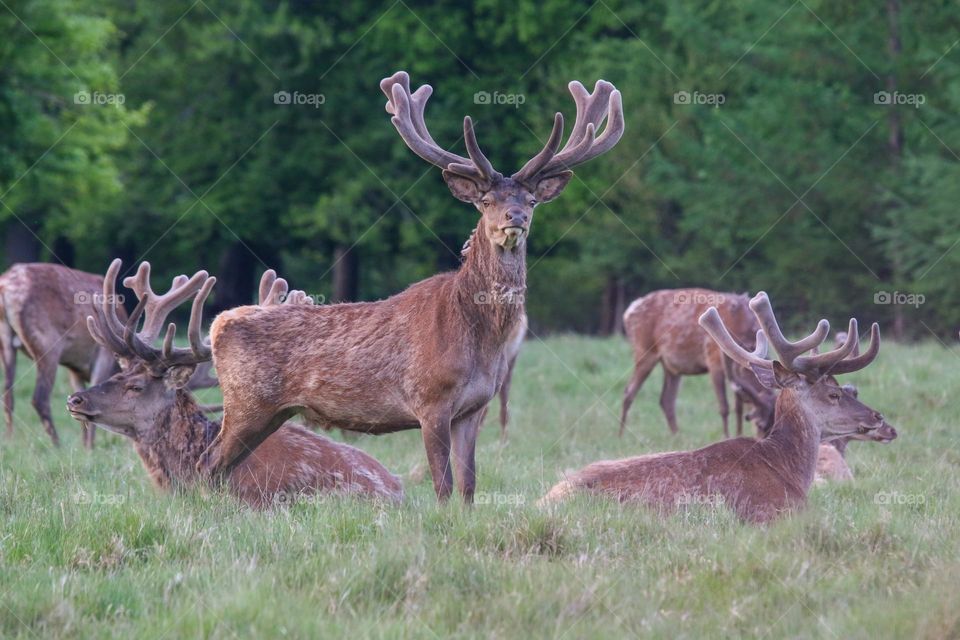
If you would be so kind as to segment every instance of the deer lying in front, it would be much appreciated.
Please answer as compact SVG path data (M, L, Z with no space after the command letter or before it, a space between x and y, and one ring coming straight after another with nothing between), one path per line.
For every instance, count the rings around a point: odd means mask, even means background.
M765 293L761 292L749 302L760 323L755 352L747 352L732 338L715 308L708 309L699 321L724 352L739 365L751 368L766 387L780 389L776 407L777 422L768 436L759 440L745 437L726 440L695 451L670 452L591 464L553 487L541 502L556 502L582 491L612 497L624 502L638 502L667 513L684 504L726 504L743 520L762 524L803 506L814 478L820 442L849 437L862 437L888 426L882 415L843 391L828 374L848 373L866 367L878 354L880 338L878 324L872 326L870 347L863 355L851 356L858 343L857 322L851 318L847 341L839 348L822 354L802 355L825 340L830 326L822 319L814 333L795 343L785 340ZM779 353L780 361L765 360L767 339Z
M211 360L210 346L200 336L202 306L216 280L203 274L165 294L163 308L156 307L152 292L144 293L126 325L122 325L110 303L95 307L96 316L88 319L91 336L121 359L123 370L99 385L70 396L66 406L75 419L95 422L134 441L134 446L152 480L161 489L168 490L192 485L200 479L195 464L220 430L219 423L208 420L185 387L198 363ZM263 508L301 494L327 492L357 494L398 502L404 494L400 481L372 457L353 447L333 441L289 422L281 426L227 476L226 484L231 493L254 508ZM188 333L190 348L173 347L175 325L169 324L162 348L158 349L136 332L140 317L146 315L144 326L161 325L172 308L193 297ZM113 261L104 282L104 301L112 300L120 260Z

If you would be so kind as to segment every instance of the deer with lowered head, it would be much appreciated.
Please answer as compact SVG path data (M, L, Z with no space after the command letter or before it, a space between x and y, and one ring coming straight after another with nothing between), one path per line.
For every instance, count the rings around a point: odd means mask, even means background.
M8 437L13 431L14 403L13 387L16 374L17 348L22 349L36 365L36 379L32 403L54 445L59 445L59 437L52 419L50 399L59 365L67 369L72 388L78 392L89 382L96 384L109 377L117 369L112 353L98 346L87 331L85 319L92 312L95 300L102 288L102 277L56 264L42 263L27 263L14 265L0 276L0 344L5 378L4 405ZM93 448L95 429L93 424L83 423L83 440L85 447Z
M454 197L473 206L480 213L470 250L458 271L432 276L389 298L377 302L279 308L247 306L220 313L211 327L214 360L224 395L223 428L200 462L206 473L219 476L234 467L292 415L303 411L336 428L376 434L420 428L437 499L446 500L453 491L453 471L463 500L472 503L475 486L475 451L479 418L506 375L510 346L524 315L527 240L536 206L558 197L573 175L572 168L612 149L623 133L623 116L620 95L611 84L600 80L591 94L578 81L569 84L578 112L571 136L560 150L564 118L558 112L545 148L509 177L497 171L479 148L471 118L463 119L467 157L448 151L433 140L425 124L424 109L433 89L427 84L412 92L408 75L401 71L380 82L394 126L411 151L438 168Z
M863 438L888 426L882 415L839 387L832 376L864 369L876 358L880 344L879 326L872 324L870 346L863 354L851 355L859 342L856 319L850 319L848 339L841 347L821 354L803 355L826 339L830 325L822 319L813 333L794 343L783 336L766 294L761 291L749 303L763 330L757 334L755 351L747 351L731 336L716 308L710 307L698 321L725 353L740 366L751 368L765 387L779 389L775 422L766 438L739 437L722 441L697 450L651 454L620 460L593 463L551 488L541 503L553 503L582 492L606 496L625 502L636 502L667 513L684 504L721 503L731 508L744 522L764 523L804 506L816 470L820 443L848 437ZM766 360L767 339L777 352L780 360Z
M619 434L623 436L630 407L643 384L658 362L663 370L663 384L659 403L672 433L677 433L676 402L682 376L708 373L716 396L723 425L724 436L729 436L728 424L727 379L734 389L737 436L742 435L743 407L745 401L754 406L749 416L761 430L771 425L775 399L774 393L761 385L752 371L733 362L698 324L697 319L711 306L715 307L734 338L748 349L754 349L754 339L759 326L748 305L748 295L720 292L699 288L656 290L636 300L625 311L623 318L625 333L634 353L634 372L624 391Z
M121 322L111 304L96 305L95 316L88 319L90 334L124 364L122 370L101 384L69 396L66 407L74 418L99 423L107 429L131 439L153 483L165 491L194 485L201 477L195 468L200 457L220 429L219 423L207 419L186 387L197 365L211 359L210 345L201 336L202 307L216 280L201 271L188 280L176 281L170 292L157 297L144 281L138 305L125 323ZM391 501L401 501L403 493L401 482L372 457L349 445L340 444L294 424L284 424L268 437L255 452L233 468L224 483L232 494L254 508L264 508L300 495L325 492L355 494ZM171 309L192 298L192 307L188 330L189 347L174 347L175 325L169 324L161 347L156 347L151 327L162 326ZM286 282L273 277L265 304L278 306L286 291ZM121 261L112 262L103 285L105 301L112 295ZM286 296L287 302L297 302L298 296ZM137 330L141 316L145 319L141 330Z

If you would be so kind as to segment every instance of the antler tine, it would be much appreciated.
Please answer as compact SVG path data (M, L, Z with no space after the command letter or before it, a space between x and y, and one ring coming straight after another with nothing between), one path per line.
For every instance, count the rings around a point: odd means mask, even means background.
M135 276L126 278L124 284L133 290L141 301L149 297L150 303L145 306L143 326L139 332L140 338L148 344L152 344L160 334L167 316L173 309L196 293L202 286L209 276L205 270L199 271L189 278L183 274L174 278L168 291L161 295L156 294L149 283L151 267L145 260L140 266Z
M568 141L560 151L547 160L537 173L522 170L521 178L527 181L540 176L547 177L573 168L611 149L621 139L624 129L624 122L621 93L610 83L599 79L595 85L593 93L589 93L581 83L574 81L568 85L576 105L576 119ZM602 134L595 138L596 132L605 120L606 125Z
M432 92L432 87L424 84L411 95L409 77L405 71L400 71L380 81L380 88L387 97L386 111L393 116L391 120L401 137L410 149L424 160L445 170L451 165L463 165L469 167L473 164L471 159L446 151L432 139L425 125L424 112L426 104Z
M829 333L829 322L824 319L820 320L815 331L806 337L796 342L790 342L784 336L774 314L767 294L761 290L749 303L769 341L778 354L782 365L788 369L793 370L794 362L801 355L819 345L824 341Z
M262 276L259 286L258 303L262 307L269 298L272 287L277 279L277 275L276 271L272 269L268 269Z
M295 305L305 304L308 305L313 305L314 303L313 299L303 290L290 290L287 294L282 304Z
M858 328L856 319L851 318L848 325L847 338L841 346L835 349L822 353L798 356L791 367L798 372L805 372L809 374L814 374L831 372L833 365L850 355L857 347L859 340Z
M478 145L471 117L467 115L464 119L464 137L469 156L472 164L453 163L445 169L464 176L483 180L489 183L503 177L496 171L490 162L482 152Z
M829 373L835 375L839 375L856 371L864 368L870 364L878 355L880 344L880 332L878 323L873 323L871 327L871 333L870 344L867 350L861 354L841 360L831 366Z
M100 313L97 313L97 318L102 321L101 332L102 336L109 339L109 334L122 337L123 325L116 313L116 305L119 299L116 293L116 280L123 262L119 259L114 259L111 263L104 278L102 288L102 299L100 303ZM98 305L94 304L95 312Z
M715 307L710 307L700 317L698 321L700 325L713 339L724 353L734 361L744 367L749 368L751 365L768 368L772 367L772 362L764 358L761 354L765 354L767 347L767 341L762 331L757 333L757 346L754 352L749 352L737 343L728 331Z
M513 179L522 183L526 182L532 177L538 175L543 168L556 154L559 148L563 133L564 121L562 113L556 112L553 127L547 142L541 151L527 162L521 169L512 176Z
M170 365L195 365L212 359L212 351L210 343L201 337L202 315L202 308L209 294L216 282L216 278L211 276L203 285L193 298L188 329L189 348L177 348L172 345L176 329L175 323L169 323L163 344L162 357L165 364Z
M122 339L122 327L119 333L114 332L109 326L105 312L101 306L94 305L94 316L87 316L87 324L88 330L95 341L99 344L119 357L129 357L131 353Z

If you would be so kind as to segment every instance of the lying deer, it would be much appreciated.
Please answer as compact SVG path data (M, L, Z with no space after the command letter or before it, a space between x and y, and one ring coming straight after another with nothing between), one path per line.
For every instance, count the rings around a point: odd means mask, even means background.
M710 307L698 320L727 356L741 366L751 368L766 387L780 389L776 405L777 420L767 436L761 439L742 437L725 440L697 450L644 455L628 459L593 463L554 486L540 502L553 503L582 492L612 497L624 502L637 502L668 513L681 504L722 503L730 507L744 521L759 523L769 522L782 514L802 507L814 478L820 442L850 437L862 439L888 426L882 415L847 393L830 376L861 370L872 362L880 349L879 325L872 325L870 346L863 354L851 356L859 341L856 319L850 321L847 341L839 348L822 354L802 355L826 339L830 325L823 319L812 334L794 343L784 338L765 293L759 293L749 303L763 330L757 334L755 351L747 352L730 334L716 308ZM765 359L767 338L780 356L779 362Z
M82 390L89 381L96 385L117 370L112 354L98 346L87 331L85 319L93 310L94 300L102 288L102 277L55 264L29 263L14 265L0 276L0 343L5 377L4 406L8 436L13 434L14 397L13 388L16 372L16 354L18 345L36 365L36 382L31 402L54 445L59 445L59 437L51 416L50 399L59 365L66 367L73 391ZM83 441L86 447L93 448L95 429L92 424L83 422Z
M196 462L220 429L219 423L208 420L186 387L197 365L211 359L210 345L201 338L201 309L216 280L202 271L162 296L154 296L146 284L135 311L123 325L110 304L94 306L95 316L87 319L91 335L124 364L123 370L101 384L69 396L66 407L76 420L97 422L109 430L131 439L150 477L159 488L167 490L190 486L198 481ZM299 426L284 424L268 437L256 451L233 469L226 481L231 493L252 507L260 509L305 493L330 492L358 494L398 502L404 494L400 481L372 457L351 446L335 442ZM174 347L175 324L169 324L161 349L154 346L149 328L162 325L171 309L192 297L192 307L188 330L189 348ZM113 260L103 284L104 299L112 296L121 261ZM144 319L142 330L136 331L141 315Z
M471 503L475 489L475 449L480 416L507 374L510 345L524 316L526 242L535 206L558 197L573 175L570 169L611 149L623 134L623 116L620 95L611 84L599 81L592 94L576 81L569 85L577 107L577 121L562 151L563 117L558 112L546 147L510 178L496 171L479 148L470 117L463 119L468 158L450 152L435 142L425 126L424 107L433 90L427 84L412 93L407 73L401 71L380 82L394 126L412 151L438 168L455 198L474 206L480 213L472 246L459 270L430 277L385 300L375 302L287 308L246 306L220 313L211 327L214 360L224 395L223 428L201 459L201 467L208 475L222 475L239 463L293 414L306 411L320 421L342 429L375 434L421 428L436 495L442 502L452 493L451 452L460 494ZM606 119L603 134L595 135Z
M623 436L629 410L637 394L657 363L661 363L664 378L659 403L672 433L678 430L675 409L682 376L708 373L717 399L725 436L729 436L728 425L727 378L731 381L735 393L736 427L737 436L742 434L743 404L745 400L754 406L749 418L764 428L771 424L775 399L773 393L761 386L752 371L729 361L718 346L697 324L697 319L709 306L715 306L724 322L738 342L752 350L758 326L748 307L747 295L717 292L698 288L654 291L634 301L623 315L625 332L634 352L634 372L624 391L619 436Z

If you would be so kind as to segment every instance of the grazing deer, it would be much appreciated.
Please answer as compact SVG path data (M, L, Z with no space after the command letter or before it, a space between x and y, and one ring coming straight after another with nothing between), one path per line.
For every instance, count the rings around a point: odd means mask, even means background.
M66 405L72 416L80 420L95 421L109 430L130 438L150 477L159 488L167 490L194 485L200 478L195 467L201 455L219 430L219 423L208 420L186 387L197 364L211 360L210 345L201 338L201 309L216 280L202 271L189 280L176 281L169 292L160 297L153 294L146 279L138 280L139 305L123 325L110 305L95 306L95 316L87 320L94 339L124 363L124 369L96 387L70 395ZM398 502L403 496L402 483L373 458L356 448L335 442L299 426L284 424L264 441L256 452L235 467L226 480L231 493L252 507L260 509L305 493L327 492L354 493ZM161 349L154 346L153 328L161 326L172 309L192 297L193 301L188 330L189 348L174 347L175 324L169 324ZM117 259L110 265L103 287L105 299L112 294L120 263ZM271 290L286 293L286 283L281 281ZM136 328L142 315L145 323L138 333ZM271 297L267 304L279 304L277 297Z
M99 347L87 331L85 318L92 312L95 300L102 288L102 277L55 264L42 263L14 264L0 276L0 341L5 379L4 406L8 437L13 431L14 395L13 391L16 369L16 351L19 346L36 364L36 381L32 403L54 445L59 445L59 437L53 422L50 407L50 396L55 382L58 366L63 365L68 370L70 382L74 392L83 389L88 382L96 384L109 377L118 368L110 352ZM93 448L95 427L89 423L83 423L83 441L86 447Z
M550 137L544 149L509 178L496 171L479 148L470 117L463 119L468 158L449 152L432 140L424 121L424 107L433 90L428 84L411 93L408 74L401 71L380 82L394 126L411 151L439 168L454 197L472 205L481 213L470 250L458 271L432 276L383 301L288 308L246 306L220 313L211 327L213 354L224 397L224 425L200 463L210 476L226 473L293 414L304 411L337 428L376 434L421 428L436 495L442 502L452 493L451 452L463 501L472 502L475 486L475 450L479 417L507 374L508 349L524 316L526 242L536 205L556 199L572 177L572 168L611 149L623 134L621 96L610 83L599 80L592 95L577 81L569 84L578 112L571 136L561 151L563 116L557 112ZM604 132L595 136L605 119Z
M820 442L844 438L865 438L888 426L882 415L839 387L831 376L855 371L870 365L880 349L879 325L872 324L870 346L862 355L851 355L858 343L857 322L851 318L847 342L837 349L822 354L802 355L826 339L830 325L822 319L813 333L797 342L789 342L782 334L766 294L761 291L749 303L763 330L757 334L756 349L749 353L730 334L716 308L710 307L698 321L725 353L739 365L751 368L766 387L779 389L774 427L764 439L741 437L722 441L697 450L651 454L622 460L598 462L583 468L552 488L541 502L550 504L582 491L612 497L624 502L638 502L668 513L683 504L726 504L744 521L765 523L786 512L802 507L814 478ZM779 362L765 359L767 338L779 355Z
M728 361L719 347L697 324L697 320L708 307L715 306L734 337L751 350L758 326L748 307L749 298L745 295L719 292L697 288L654 291L634 301L623 315L625 332L634 352L634 372L624 391L619 433L623 437L629 410L637 394L657 363L663 367L663 385L659 403L672 433L678 430L675 409L682 376L708 373L717 399L725 436L729 436L726 380L730 379L735 392L736 426L737 435L742 435L743 403L746 399L754 406L749 418L757 424L766 426L772 423L774 396L758 382L750 370Z

